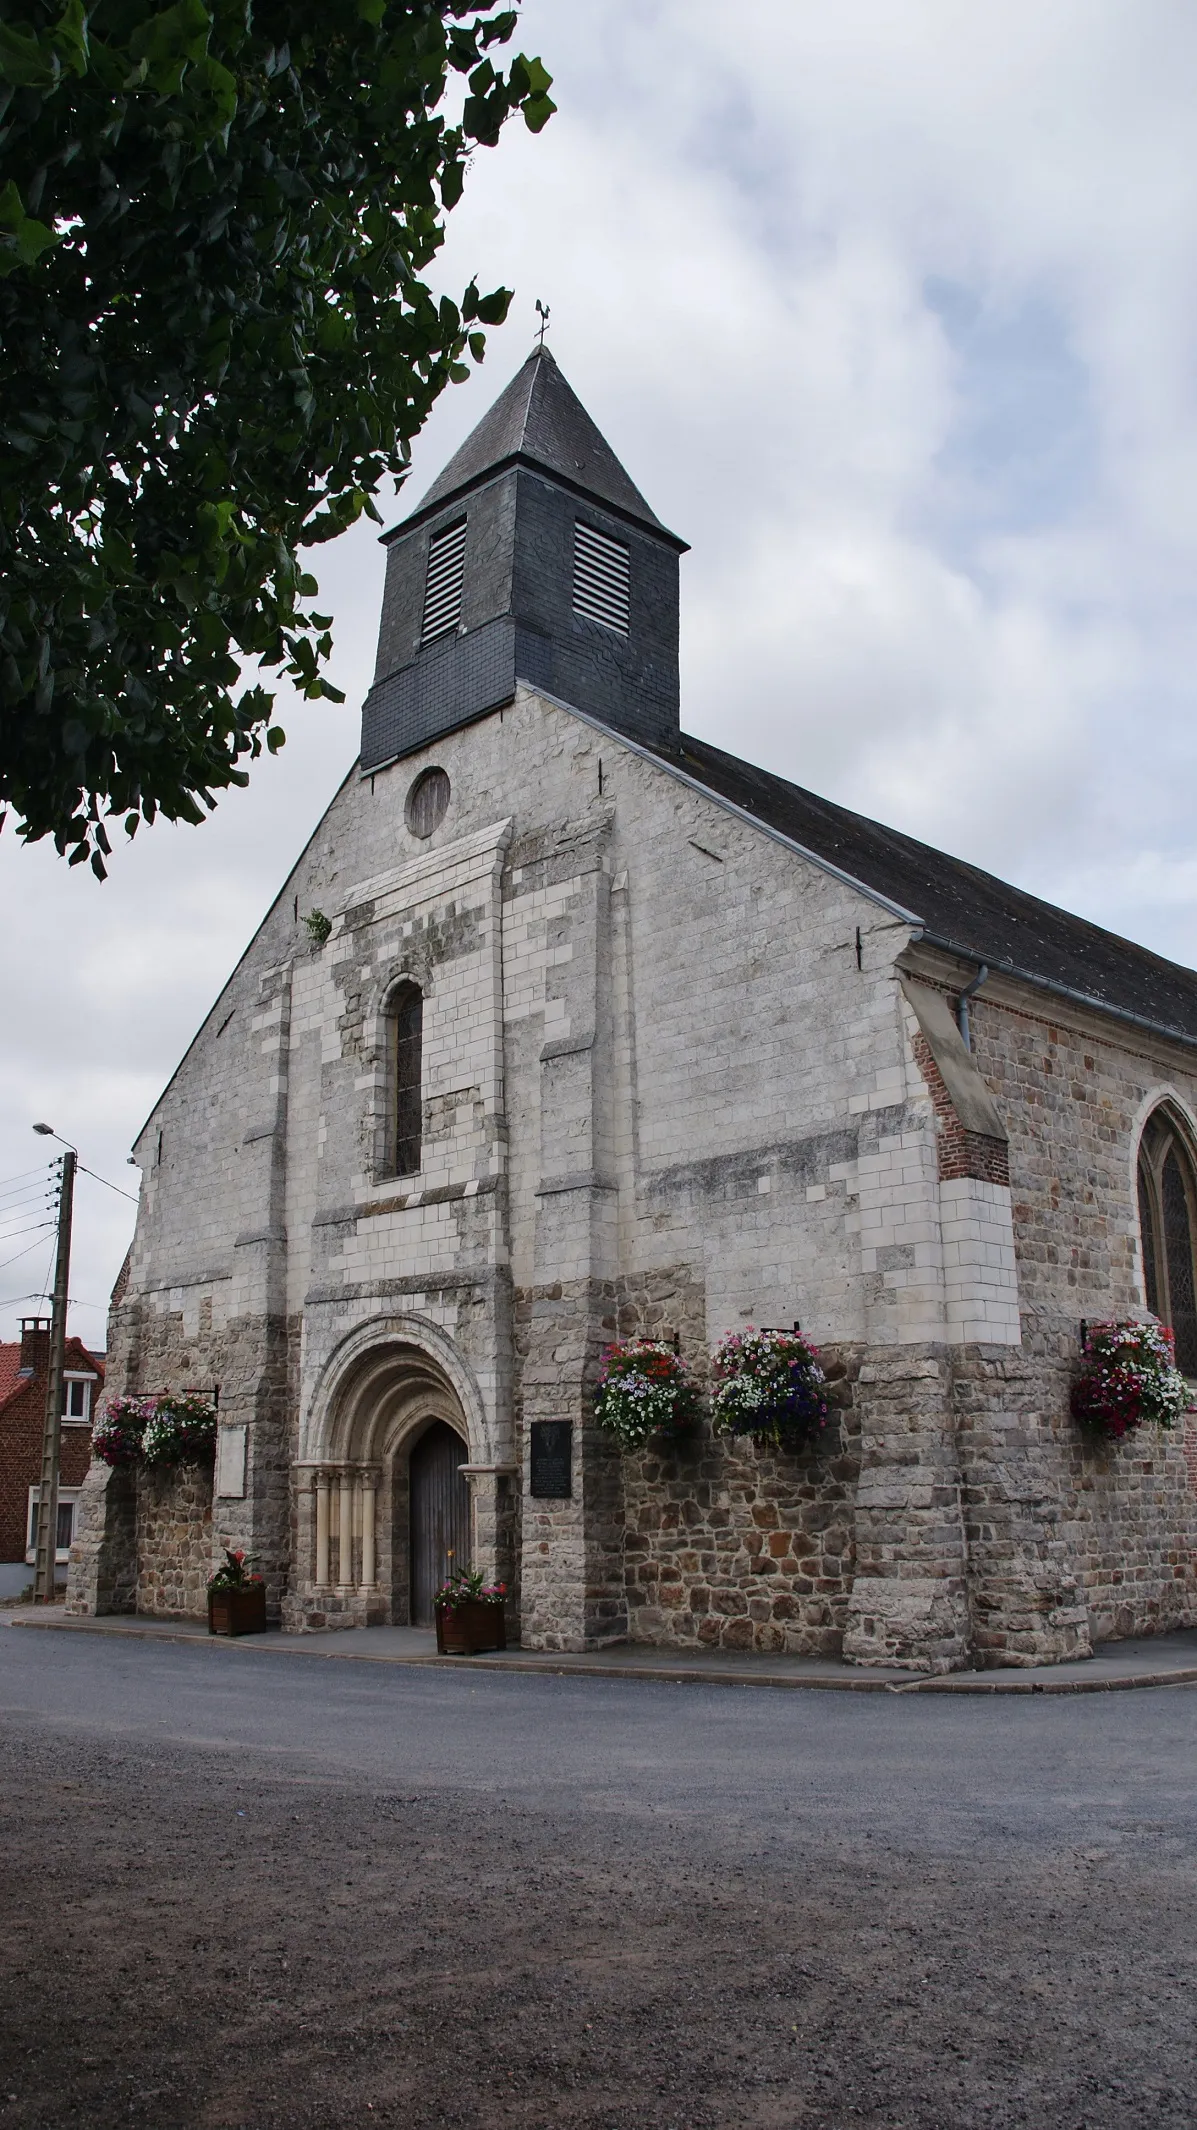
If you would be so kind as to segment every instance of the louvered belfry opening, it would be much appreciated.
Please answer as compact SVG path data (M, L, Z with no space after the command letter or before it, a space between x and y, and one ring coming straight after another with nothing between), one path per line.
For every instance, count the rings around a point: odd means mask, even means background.
M427 642L457 631L461 618L466 520L462 520L435 533L430 539L422 622L422 641Z
M360 774L370 776L515 701L521 686L610 726L643 744L673 748L679 743L678 560L686 545L661 524L562 375L548 350L538 346L409 516L386 536L388 564L375 679L363 706Z
M576 613L626 635L629 629L629 551L627 546L578 520L575 530L573 609Z

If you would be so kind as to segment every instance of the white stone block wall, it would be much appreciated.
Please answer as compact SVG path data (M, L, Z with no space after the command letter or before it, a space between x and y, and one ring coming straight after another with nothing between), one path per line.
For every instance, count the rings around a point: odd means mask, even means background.
M972 1178L944 1180L940 1185L943 1273L948 1337L955 1342L1018 1346L1021 1339L1018 1281L1010 1187Z

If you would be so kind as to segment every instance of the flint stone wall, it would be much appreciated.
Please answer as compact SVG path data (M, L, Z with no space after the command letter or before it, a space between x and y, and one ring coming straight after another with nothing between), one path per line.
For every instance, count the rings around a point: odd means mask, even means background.
M206 1463L162 1471L147 1469L138 1472L136 1490L137 1613L163 1617L190 1618L207 1617L206 1584L213 1570L212 1467Z

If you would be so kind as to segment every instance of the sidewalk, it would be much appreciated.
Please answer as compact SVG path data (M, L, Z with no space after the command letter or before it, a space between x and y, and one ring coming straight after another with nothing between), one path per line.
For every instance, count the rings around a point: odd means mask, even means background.
M1100 1645L1092 1659L1024 1670L968 1671L930 1677L892 1669L863 1669L834 1659L619 1645L595 1652L570 1654L519 1650L469 1657L439 1657L433 1631L389 1626L301 1635L276 1631L233 1639L209 1636L203 1622L131 1616L77 1618L25 1608L0 1611L0 1623L21 1629L201 1645L239 1654L283 1654L313 1659L480 1671L548 1673L553 1676L643 1679L663 1683L868 1692L998 1694L1077 1693L1197 1683L1197 1629Z

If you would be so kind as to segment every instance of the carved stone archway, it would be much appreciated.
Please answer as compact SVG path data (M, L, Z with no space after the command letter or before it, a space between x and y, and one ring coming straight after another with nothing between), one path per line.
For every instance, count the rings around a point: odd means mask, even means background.
M471 1370L438 1327L415 1317L390 1317L357 1326L329 1357L313 1390L304 1433L307 1453L297 1465L297 1542L295 1583L284 1612L288 1624L311 1628L406 1623L409 1581L407 1468L411 1447L434 1421L443 1421L461 1437L463 1466L471 1485L471 1543L474 1562L490 1576L509 1581L513 1535L504 1528L514 1520L496 1511L498 1497L509 1492L506 1474L477 1454L486 1440L483 1402Z

